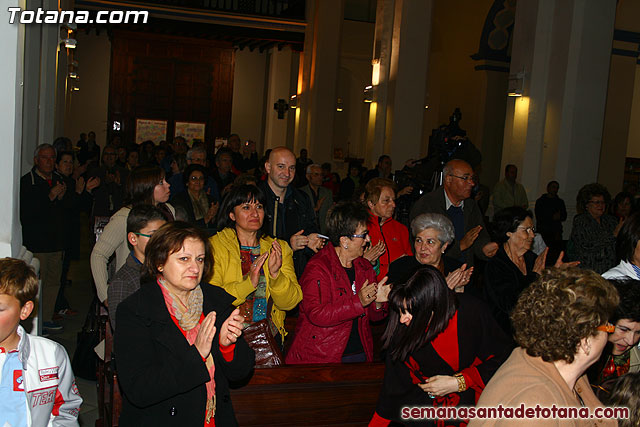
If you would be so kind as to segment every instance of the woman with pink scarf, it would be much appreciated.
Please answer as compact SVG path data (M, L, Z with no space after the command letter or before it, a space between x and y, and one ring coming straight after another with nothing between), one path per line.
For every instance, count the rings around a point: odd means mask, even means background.
M229 394L228 381L240 381L248 376L254 364L254 353L242 338L242 317L232 304L235 299L220 288L207 284L212 270L212 254L205 235L198 229L180 221L166 224L155 232L147 244L140 289L119 305L116 313L115 356L121 389L124 397L119 426L155 425L170 426L237 426Z

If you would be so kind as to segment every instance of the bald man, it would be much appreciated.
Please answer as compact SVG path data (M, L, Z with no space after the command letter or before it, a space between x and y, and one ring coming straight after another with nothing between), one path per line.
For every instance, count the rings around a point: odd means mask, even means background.
M265 215L263 230L266 234L288 241L293 251L294 263L297 276L300 277L309 258L323 246L324 240L317 236L318 227L312 203L308 195L297 189L291 184L295 176L296 168L296 158L292 151L284 147L277 147L272 150L265 164L267 180L260 185L266 195L267 201L265 208Z
M471 196L471 192L474 186L474 175L473 170L469 164L462 160L455 159L448 162L443 169L443 186L421 197L414 205L410 213L411 222L416 216L425 213L437 213L445 215L452 221L455 231L455 240L447 251L447 255L463 262L470 266L474 266L474 256L485 260L494 256L498 248L497 243L491 241L485 226L482 214L476 202Z

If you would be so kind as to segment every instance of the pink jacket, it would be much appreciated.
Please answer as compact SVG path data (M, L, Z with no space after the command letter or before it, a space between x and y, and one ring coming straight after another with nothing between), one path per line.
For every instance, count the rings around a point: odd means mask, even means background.
M383 319L387 313L386 302L380 310L376 310L375 303L370 304L365 310L362 306L357 295L353 295L348 277L340 262L333 245L328 242L308 263L300 279L303 295L294 341L286 357L286 363L291 364L316 363L340 363L350 335L353 319L358 318L358 329L367 360L373 361L373 340L369 322ZM360 290L367 279L371 283L376 281L376 276L369 262L361 257L354 260L356 292Z

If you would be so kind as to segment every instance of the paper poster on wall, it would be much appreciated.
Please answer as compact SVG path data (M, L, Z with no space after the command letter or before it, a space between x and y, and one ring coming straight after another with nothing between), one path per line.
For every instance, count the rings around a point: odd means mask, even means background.
M139 144L147 140L152 140L156 144L163 140L166 140L167 126L168 122L161 120L136 119L136 143Z
M193 122L175 122L175 130L174 137L183 136L190 147L194 139L197 139L204 142L205 134L205 123Z

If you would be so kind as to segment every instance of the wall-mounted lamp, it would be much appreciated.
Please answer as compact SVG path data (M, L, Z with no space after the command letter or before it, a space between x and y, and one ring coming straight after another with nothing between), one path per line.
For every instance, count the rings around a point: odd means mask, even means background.
M364 88L363 95L363 102L367 103L371 103L374 101L375 87L371 85L369 85Z
M424 106L425 110L429 109L429 105L426 105Z
M75 71L71 71L70 73L69 71L68 77L72 79L78 79L78 75Z
M72 86L72 91L78 91L81 89L77 86Z
M71 38L67 38L62 40L61 43L64 42L65 48L74 49L76 48L77 43L76 39Z
M337 98L336 109L337 112L342 112L343 110L343 102L342 98Z
M524 91L525 75L524 70L516 74L509 75L508 84L508 91L507 95L510 97L519 97L523 96Z
M290 108L295 109L298 107L298 96L296 95L291 95L289 104Z

